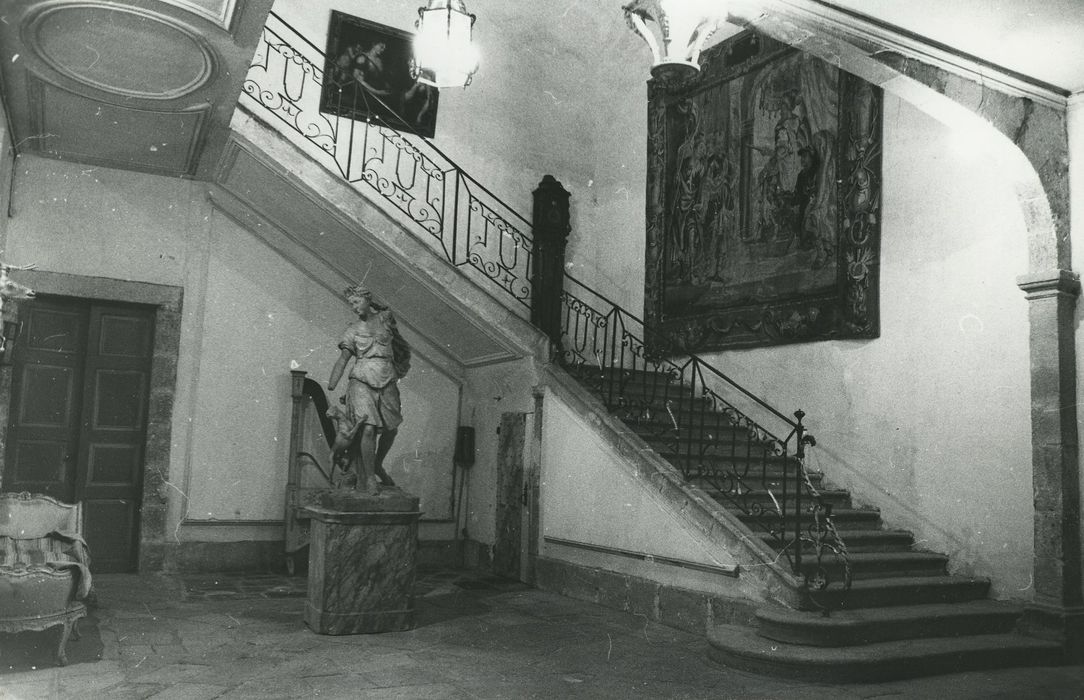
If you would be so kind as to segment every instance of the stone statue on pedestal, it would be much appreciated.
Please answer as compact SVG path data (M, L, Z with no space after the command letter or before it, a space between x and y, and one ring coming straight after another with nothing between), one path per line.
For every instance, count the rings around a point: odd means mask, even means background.
M400 395L397 382L409 372L411 355L409 346L399 334L394 316L388 308L373 301L371 291L360 285L352 285L343 292L359 318L347 327L338 345L341 353L331 372L327 388L332 391L336 388L350 360L354 360L346 393L340 400L341 406L333 406L328 412L336 426L336 438L332 447L333 459L341 466L348 465L356 476L355 488L365 494L376 495L382 485L391 486L395 485L383 467L383 461L393 444L402 420Z

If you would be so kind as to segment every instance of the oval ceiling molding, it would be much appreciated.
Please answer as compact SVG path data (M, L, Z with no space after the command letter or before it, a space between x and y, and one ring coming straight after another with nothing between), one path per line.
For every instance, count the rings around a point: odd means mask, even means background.
M136 8L92 3L80 3L49 6L34 16L26 26L24 40L29 48L54 70L82 84L123 96L160 100L174 99L195 91L210 80L214 72L215 62L211 50L199 36L188 28L162 16Z

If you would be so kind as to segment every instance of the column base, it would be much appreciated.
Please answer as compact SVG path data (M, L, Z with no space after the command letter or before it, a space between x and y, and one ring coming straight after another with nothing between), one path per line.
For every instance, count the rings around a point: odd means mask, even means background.
M1058 642L1063 645L1063 658L1060 663L1077 664L1084 664L1084 608L1064 608L1035 603L1027 605L1018 624L1018 630L1026 635Z

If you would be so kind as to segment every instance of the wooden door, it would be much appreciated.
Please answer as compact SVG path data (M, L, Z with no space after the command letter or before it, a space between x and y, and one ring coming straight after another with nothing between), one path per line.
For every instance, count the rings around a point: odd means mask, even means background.
M154 317L152 308L42 296L20 309L25 325L15 349L11 406L3 490L45 493L69 502L81 501L84 506L84 535L90 547L94 571L131 571L137 567L138 534Z
M496 536L493 553L493 569L496 574L517 580L521 578L522 558L523 518L526 496L524 476L524 458L526 413L504 413L502 417L498 445L497 493L496 514Z

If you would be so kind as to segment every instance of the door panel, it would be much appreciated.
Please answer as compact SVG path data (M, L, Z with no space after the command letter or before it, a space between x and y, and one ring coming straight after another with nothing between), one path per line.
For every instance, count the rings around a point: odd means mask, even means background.
M94 430L140 430L143 417L144 398L146 394L145 379L145 372L106 370L95 371L93 391L94 400L92 425Z
M82 501L85 519L84 534L90 546L94 571L131 571L136 566L150 367L153 351L154 312L151 308L94 303L83 300L41 297L24 306L25 331L15 348L11 417L3 489L46 493L67 502Z
M95 305L90 308L88 346L94 351L87 353L83 428L80 441L80 468L76 489L84 506L87 543L109 543L104 546L91 546L98 570L120 571L132 569L137 558L139 509L141 501L142 469L153 321L153 311Z
M79 418L82 401L84 354L88 317L85 311L55 300L38 299L22 308L25 330L16 345L5 474L3 490L43 493L67 502L75 501L75 472L79 441Z
M138 503L125 499L107 499L99 498L92 501L84 501L84 536L90 549L93 572L120 572L134 570L134 547L133 534L137 531Z

